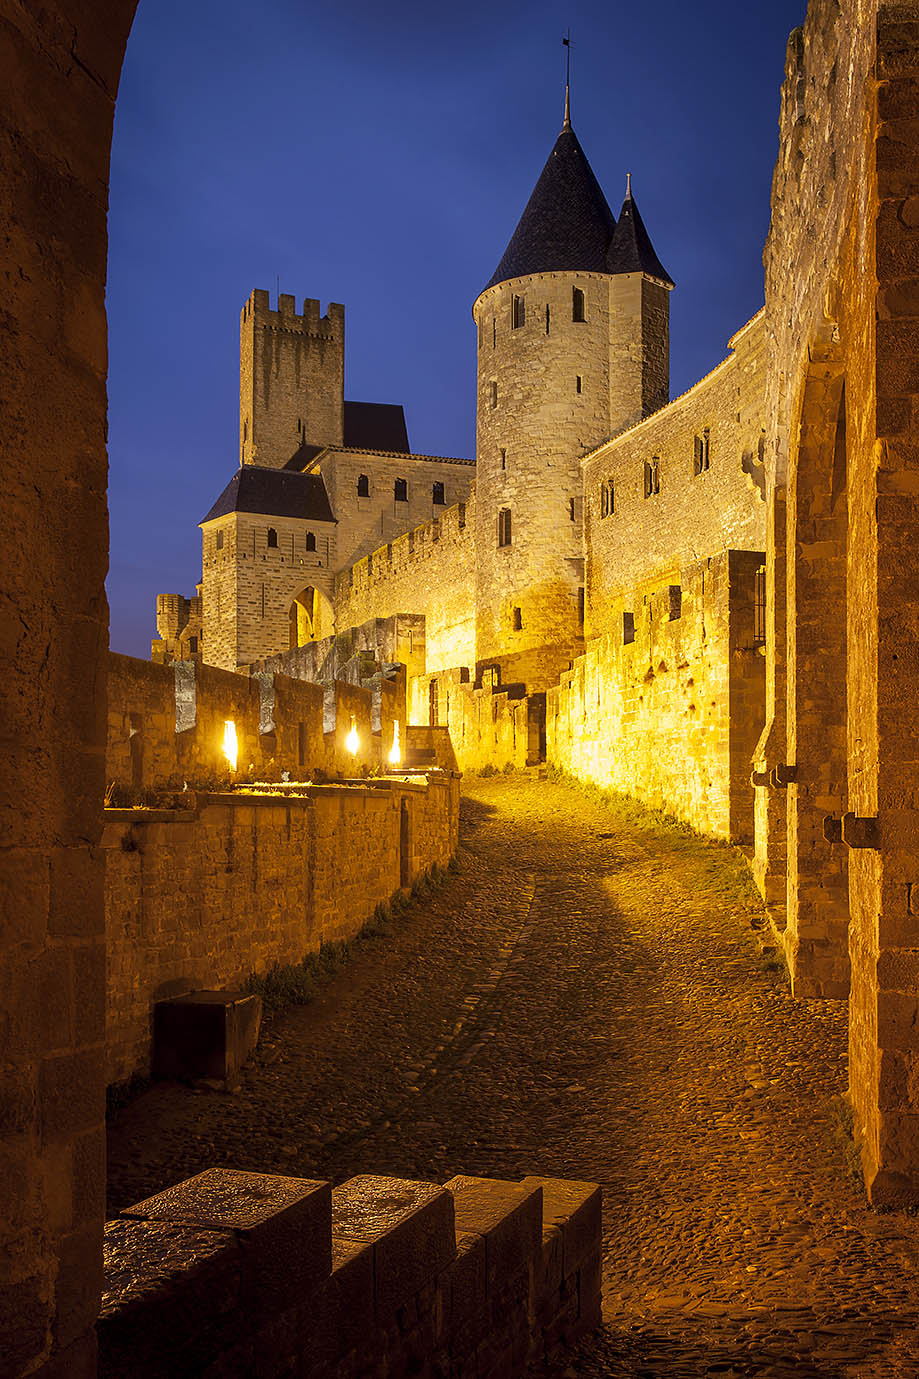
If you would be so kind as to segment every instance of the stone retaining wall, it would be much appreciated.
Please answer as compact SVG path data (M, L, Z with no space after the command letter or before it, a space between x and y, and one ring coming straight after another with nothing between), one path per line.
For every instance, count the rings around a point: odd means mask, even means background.
M364 1379L424 1374L450 1379L507 1379L552 1356L600 1323L601 1196L597 1185L528 1176L519 1183L459 1176L442 1186L382 1177L359 1176L331 1190L329 1183L214 1168L130 1208L106 1226L104 1302L99 1325L101 1379L161 1379L168 1375L256 1375L268 1379L295 1374L303 1379Z
M435 864L445 865L457 849L460 782L451 774L438 774L423 783L379 779L370 786L309 787L300 795L187 795L187 810L107 810L102 842L106 865L107 1016L106 1023L106 1074L109 1085L149 1071L153 1001L198 989L236 987L252 972L263 973L275 963L295 963L326 941L352 938L380 904Z

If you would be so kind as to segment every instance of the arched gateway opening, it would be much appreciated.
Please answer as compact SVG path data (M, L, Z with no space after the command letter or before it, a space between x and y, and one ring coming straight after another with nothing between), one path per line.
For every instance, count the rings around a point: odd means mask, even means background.
M311 585L306 587L294 598L289 611L289 646L291 650L331 635L334 629L333 613L330 601L319 589Z

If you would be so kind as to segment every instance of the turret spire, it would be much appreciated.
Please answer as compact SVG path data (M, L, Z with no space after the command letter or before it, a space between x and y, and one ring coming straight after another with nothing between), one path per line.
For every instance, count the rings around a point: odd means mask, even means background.
M563 132L571 130L570 109L570 53L571 49L570 30L569 27L567 37L562 40L563 44L566 48L566 73L565 106L563 125Z

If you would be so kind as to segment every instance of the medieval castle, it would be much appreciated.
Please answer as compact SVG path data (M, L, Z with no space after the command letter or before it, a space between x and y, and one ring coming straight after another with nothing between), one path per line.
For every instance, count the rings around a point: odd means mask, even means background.
M669 404L669 297L674 285L653 248L630 187L616 219L572 129L566 99L564 125L501 261L474 304L478 362L476 461L410 453L402 408L343 400L344 307L307 300L300 315L291 296L253 292L241 313L239 468L203 520L203 574L197 597L159 596L154 661L193 659L234 671L265 666L319 681L339 672L357 643L385 663L380 627L393 618L412 618L412 647L398 656L409 666L409 722L447 726L460 766L544 759L548 733L563 763L672 809L696 825L752 844L754 813L749 761L764 721L765 555L763 313L735 335L730 356L684 397ZM503 698L492 706L493 725L508 702L526 701L526 727L514 723L508 758L497 732L470 731L476 691ZM604 682L588 708L579 700L574 733L567 701L586 671Z

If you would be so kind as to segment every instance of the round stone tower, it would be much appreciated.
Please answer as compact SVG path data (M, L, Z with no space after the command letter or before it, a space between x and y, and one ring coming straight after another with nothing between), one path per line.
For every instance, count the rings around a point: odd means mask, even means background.
M669 385L668 294L673 285L653 251L629 189L618 224L571 127L566 100L565 123L498 268L472 308L478 335L476 527L477 595L476 636L477 675L490 666L499 666L501 684L524 683L529 694L547 689L583 648L584 562L580 460L585 453L667 402Z

